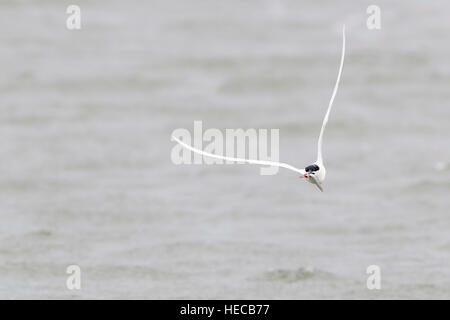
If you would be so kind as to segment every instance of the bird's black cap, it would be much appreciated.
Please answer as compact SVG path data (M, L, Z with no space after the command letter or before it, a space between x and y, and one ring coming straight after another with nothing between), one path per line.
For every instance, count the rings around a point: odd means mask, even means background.
M305 171L309 173L312 172L318 171L320 169L318 165L314 164L312 165L308 165L310 166L305 167Z

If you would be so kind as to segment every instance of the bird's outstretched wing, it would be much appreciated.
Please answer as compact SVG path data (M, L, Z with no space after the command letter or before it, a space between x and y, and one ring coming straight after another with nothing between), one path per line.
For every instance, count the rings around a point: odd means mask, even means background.
M296 168L288 164L270 161L258 160L239 158L230 157L217 155L195 148L183 142L172 135L172 139L187 149L202 155L207 156L212 158L221 159L227 161L245 162L251 164L274 166L281 167L301 174L302 176L306 172L302 169Z
M331 98L329 102L328 108L324 118L323 121L318 141L318 149L317 162L321 164L323 164L322 153L322 149L323 135L329 116L333 103L335 97L337 92L340 80L344 62L345 52L345 44L346 40L345 33L345 26L344 24L342 33L343 33L342 51L340 65L337 78L333 92Z

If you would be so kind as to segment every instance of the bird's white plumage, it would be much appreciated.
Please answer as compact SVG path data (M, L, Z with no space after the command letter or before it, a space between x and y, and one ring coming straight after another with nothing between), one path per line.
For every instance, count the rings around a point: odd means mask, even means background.
M343 32L342 30L343 36L342 51L340 65L337 78L333 92L329 102L328 108L324 118L319 136L318 142L317 161L318 165L323 165L322 150L323 139L323 135L329 116L335 97L338 89L341 76L344 62L345 52L345 40L346 42L345 33L345 24L343 27Z
M333 103L338 89L343 68L345 53L345 45L346 41L345 34L345 24L342 31L343 38L342 43L342 50L340 64L337 78L332 95L329 102L328 108L324 117L317 145L317 159L315 163L319 166L319 170L312 172L306 172L305 169L300 169L284 163L269 161L239 158L217 155L195 148L185 143L172 135L172 139L187 149L204 156L229 161L243 162L251 164L274 166L281 167L301 174L301 176L307 178L308 181L314 184L323 192L321 185L325 178L326 170L323 164L322 150L323 140L323 136Z
M210 157L227 161L245 162L251 164L274 166L280 167L291 170L298 173L303 174L305 173L305 170L297 168L285 163L274 162L272 161L259 160L239 158L217 155L195 148L183 142L172 135L172 139L187 149L202 155Z

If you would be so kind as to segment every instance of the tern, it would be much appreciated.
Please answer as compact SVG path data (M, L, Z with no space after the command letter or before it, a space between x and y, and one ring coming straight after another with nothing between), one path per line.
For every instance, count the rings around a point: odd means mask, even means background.
M305 178L309 182L317 186L319 190L323 192L323 188L322 185L325 179L326 171L323 160L322 153L323 136L333 104L339 85L344 63L346 38L345 35L345 24L342 30L342 50L340 64L337 79L329 103L328 108L324 117L317 144L317 160L312 164L307 166L303 169L297 168L291 165L285 163L279 162L251 159L239 158L217 155L195 148L185 143L172 135L172 139L187 149L204 156L228 161L245 162L243 163L271 166L275 166L287 169L299 173L301 178Z

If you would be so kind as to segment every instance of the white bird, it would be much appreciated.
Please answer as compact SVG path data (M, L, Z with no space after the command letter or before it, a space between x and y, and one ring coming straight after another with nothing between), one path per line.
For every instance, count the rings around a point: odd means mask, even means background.
M330 112L338 89L343 68L345 53L345 45L346 41L345 34L345 24L342 31L342 50L339 70L335 85L322 125L318 140L317 153L317 160L311 165L307 166L303 169L300 169L285 163L261 160L238 158L216 155L193 147L172 136L172 139L184 147L192 151L201 155L223 160L241 162L260 165L281 167L301 174L301 178L306 178L308 182L315 184L323 192L322 184L325 179L326 171L323 161L322 152L323 136L326 125L328 121Z

